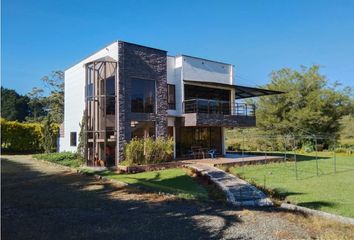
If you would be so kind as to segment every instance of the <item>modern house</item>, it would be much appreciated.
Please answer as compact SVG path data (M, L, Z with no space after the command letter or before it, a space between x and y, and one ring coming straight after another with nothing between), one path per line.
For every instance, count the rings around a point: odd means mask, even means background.
M141 138L148 137L173 137L174 143L174 158L186 157L195 145L207 149L215 149L221 154L225 152L224 139L225 128L232 127L251 127L256 125L255 106L237 101L241 99L280 93L275 91L236 85L234 65L185 55L168 56L166 51L121 41L116 41L91 55L65 71L65 112L63 130L59 141L60 151L76 151L79 139L80 125L82 121L84 125L85 153L88 164L92 163L94 159L101 159L109 166L117 165L124 157L124 145L135 137Z

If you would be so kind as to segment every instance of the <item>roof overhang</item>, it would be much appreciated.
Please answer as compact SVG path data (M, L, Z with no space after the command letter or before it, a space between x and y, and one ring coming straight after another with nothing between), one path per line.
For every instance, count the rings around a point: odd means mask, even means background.
M184 80L185 83L196 84L201 84L206 87L211 87L215 86L219 87L234 88L235 90L235 99L240 99L256 97L264 96L269 95L282 94L286 92L281 91L271 90L260 88L248 87L244 86L227 84L214 82L195 81L189 80Z

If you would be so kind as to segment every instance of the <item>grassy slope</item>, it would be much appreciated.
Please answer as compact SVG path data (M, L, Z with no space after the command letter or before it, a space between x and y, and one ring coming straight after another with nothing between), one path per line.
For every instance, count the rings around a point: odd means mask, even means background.
M319 167L319 176L316 175L316 162L313 156L303 156L298 163L298 180L296 180L295 169L295 163L293 162L271 164L232 168L229 170L234 174L239 175L248 180L252 181L263 187L265 178L266 189L274 190L290 201L297 204L315 209L321 210L345 216L354 217L354 157L347 157L343 156L337 157L337 173L334 174L333 158L327 157L319 157L318 163Z
M100 173L100 175L113 179L124 182L129 184L141 186L148 189L155 191L166 193L173 194L181 198L192 199L206 199L208 196L206 189L200 185L189 176L187 174L183 169L177 168L163 170L131 174L117 174L113 172L105 171L107 172Z

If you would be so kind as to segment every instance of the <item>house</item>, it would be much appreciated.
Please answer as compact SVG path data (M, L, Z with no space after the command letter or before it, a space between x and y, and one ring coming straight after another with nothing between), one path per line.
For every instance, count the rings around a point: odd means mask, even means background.
M135 137L142 138L150 136L155 137L174 137L174 158L186 157L193 147L198 147L206 149L214 149L221 154L225 153L224 138L225 127L250 127L255 126L256 122L254 105L243 103L236 100L247 98L280 93L275 91L235 85L235 70L233 65L229 64L186 55L168 56L166 51L121 41L116 41L91 55L65 71L65 93L64 130L59 139L59 151L76 151L79 138L80 127L82 120L85 127L85 156L89 165L95 159L101 159L109 166L117 165L124 157L124 145Z

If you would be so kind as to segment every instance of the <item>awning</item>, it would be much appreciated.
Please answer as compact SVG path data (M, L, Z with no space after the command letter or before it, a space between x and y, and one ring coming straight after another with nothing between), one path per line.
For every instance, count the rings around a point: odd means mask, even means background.
M206 87L211 86L209 87L217 86L230 88L234 88L235 90L235 99L240 99L256 97L264 96L269 95L282 94L286 92L281 91L271 90L259 88L249 87L237 85L233 85L221 83L213 82L196 81L188 80L184 80L185 83L196 84L201 84Z

